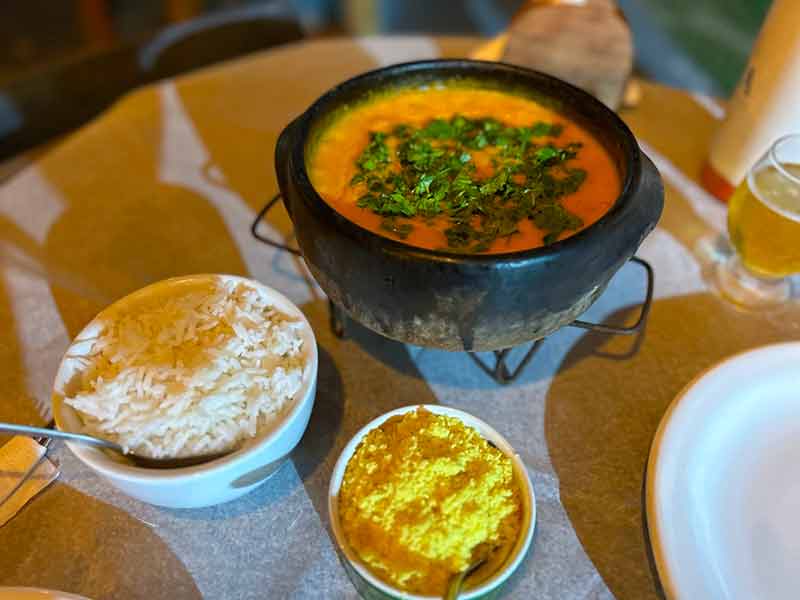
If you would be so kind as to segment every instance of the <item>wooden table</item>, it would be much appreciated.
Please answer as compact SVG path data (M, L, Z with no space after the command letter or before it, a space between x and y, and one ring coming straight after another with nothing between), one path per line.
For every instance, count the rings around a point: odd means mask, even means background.
M638 342L565 328L547 339L520 379L506 388L492 383L466 356L404 346L358 328L342 341L329 332L326 301L298 260L255 242L248 231L254 214L274 192L273 148L280 129L328 87L358 72L397 61L437 56L466 56L478 41L469 39L375 38L326 40L284 47L137 91L0 186L0 379L2 420L42 424L47 418L49 391L56 366L68 342L95 313L119 297L158 279L193 272L245 273L283 291L304 309L317 333L321 355L318 399L306 437L285 465L267 483L237 502L202 510L169 510L139 503L118 493L56 443L53 453L63 475L0 531L0 583L61 589L99 599L268 598L355 598L355 593L337 559L328 530L325 498L331 465L350 436L368 420L396 406L420 402L442 403L468 410L495 426L521 452L537 491L538 521L533 550L506 590L508 598L657 598L642 527L642 477L650 441L667 404L691 377L725 356L766 343L799 338L800 318L796 306L770 319L738 312L707 291L692 248L724 224L724 208L703 192L696 182L719 109L712 101L644 82L642 104L622 114L663 173L667 191L664 218L639 251L656 269L656 294L646 333ZM631 319L644 291L640 270L626 265L585 318L597 320ZM268 217L272 235L290 235L289 218L278 210Z

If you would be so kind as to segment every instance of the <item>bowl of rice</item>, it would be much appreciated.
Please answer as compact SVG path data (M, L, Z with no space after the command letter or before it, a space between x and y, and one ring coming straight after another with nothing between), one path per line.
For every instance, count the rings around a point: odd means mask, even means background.
M334 468L329 488L328 505L332 531L348 575L364 599L427 600L443 596L452 577L483 561L466 579L459 599L493 598L526 556L532 542L536 518L535 494L523 462L506 440L485 422L462 411L444 406L420 405L400 408L382 415L365 426L347 443Z
M311 326L298 308L280 293L258 282L237 276L205 274L166 279L138 290L103 310L80 332L66 352L56 376L53 395L53 415L58 428L113 440L134 454L152 458L182 458L203 455L221 455L210 462L174 469L143 468L116 453L67 442L67 446L79 459L125 493L151 504L180 508L208 506L235 499L264 482L280 467L300 440L308 424L315 397L317 373L317 346Z

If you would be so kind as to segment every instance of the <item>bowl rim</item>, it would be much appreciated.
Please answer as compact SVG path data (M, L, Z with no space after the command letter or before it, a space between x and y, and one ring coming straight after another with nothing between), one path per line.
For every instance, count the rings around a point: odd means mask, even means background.
M301 190L302 201L331 221L346 235L383 248L387 251L422 260L481 266L503 262L509 263L548 259L563 252L573 250L584 241L603 234L603 230L614 225L631 206L642 175L642 152L635 137L623 120L613 111L587 92L551 75L516 65L500 62L456 58L423 60L395 64L368 71L337 84L315 100L288 128L297 128L298 137L288 152L295 182ZM564 93L580 100L591 111L599 114L619 132L627 169L621 181L620 193L611 207L597 221L566 238L548 245L510 252L473 254L423 248L380 235L353 222L340 214L319 195L311 182L306 168L305 151L312 127L318 118L342 103L340 95L375 80L374 89L391 86L393 80L442 69L442 78L465 76L491 79L505 75L529 80L531 88L548 86L561 88ZM552 94L542 94L557 99Z
M318 372L318 348L313 329L303 312L290 300L280 292L256 280L238 275L209 273L201 273L172 277L154 282L136 290L112 303L101 311L81 329L65 351L57 370L51 395L53 417L57 428L62 429L63 413L67 408L61 395L56 388L67 360L70 349L81 340L81 336L109 312L161 289L204 281L225 280L240 282L253 286L266 295L281 311L302 323L304 335L308 337L307 363L301 387L290 410L285 413L280 423L263 434L247 440L237 450L206 463L179 468L159 469L141 467L114 461L97 449L67 441L66 445L77 458L97 472L119 481L151 483L167 480L171 482L183 482L204 477L211 473L228 469L244 462L279 438L291 425L301 412L303 406L314 398L314 390Z
M329 520L336 544L351 567L372 586L384 593L402 600L433 600L440 597L413 594L394 587L375 576L357 557L347 542L340 524L338 508L338 495L346 467L360 442L368 433L391 417L423 408L433 413L459 418L465 426L473 428L496 445L511 461L518 482L526 499L523 503L523 525L511 556L506 561L504 566L480 585L460 595L465 600L473 600L499 587L515 572L527 555L533 540L537 517L535 491L526 467L519 455L505 438L485 421L467 412L444 405L416 404L393 409L374 418L355 433L340 453L331 474L327 499Z
M91 600L84 596L62 591L28 586L8 586L0 585L0 600L12 600L17 597L16 594L23 593L27 593L33 596L35 600ZM9 595L14 593L14 597Z

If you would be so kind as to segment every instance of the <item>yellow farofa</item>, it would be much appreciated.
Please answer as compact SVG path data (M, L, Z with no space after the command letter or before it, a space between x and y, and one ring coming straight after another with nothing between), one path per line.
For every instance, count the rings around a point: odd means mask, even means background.
M498 545L512 543L520 531L521 503L511 460L481 437L479 433L456 418L432 413L423 408L389 419L364 437L348 463L339 495L339 509L342 528L349 544L362 561L380 578L405 591L427 595L442 595L452 575L468 567L478 544Z

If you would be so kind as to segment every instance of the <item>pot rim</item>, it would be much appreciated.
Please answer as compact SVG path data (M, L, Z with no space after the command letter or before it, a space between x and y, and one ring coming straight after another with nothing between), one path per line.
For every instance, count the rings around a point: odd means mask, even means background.
M297 135L289 148L291 176L300 189L303 202L335 224L337 228L349 237L377 246L386 252L429 261L477 266L538 260L546 261L552 257L573 250L602 234L602 230L621 218L635 200L635 192L641 178L642 168L641 150L632 132L617 114L588 93L564 81L541 72L506 63L465 59L435 59L400 63L372 70L351 78L334 86L321 96L286 129L296 128ZM377 79L374 89L390 86L392 79L439 69L450 71L442 76L470 75L477 78L503 73L538 82L563 90L602 114L619 134L626 169L619 195L610 209L597 221L564 239L545 246L510 252L486 254L472 254L423 248L373 232L344 217L322 198L311 183L306 166L305 151L311 129L316 119L341 103L339 96L371 79ZM549 97L558 100L558 95L543 93Z

